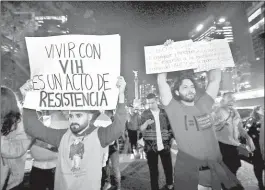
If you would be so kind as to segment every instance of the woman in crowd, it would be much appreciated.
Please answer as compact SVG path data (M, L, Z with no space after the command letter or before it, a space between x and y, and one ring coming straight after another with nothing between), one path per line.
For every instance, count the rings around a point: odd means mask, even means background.
M261 148L259 143L261 131L260 133L261 125L261 123L263 119L264 115L264 108L261 107L263 106L258 106L254 108L252 113L251 113L250 117L246 122L246 126L250 128L248 128L248 132L249 136L253 139L254 144L256 148L253 155L252 160L255 175L258 181L259 189L262 190L264 189L263 180L262 173L263 175L264 165L264 161L263 163Z
M131 105L130 104L129 110L129 114L128 121L127 119L125 126L126 124L126 129L128 133L129 140L131 147L130 145L131 151L131 159L134 159L136 155L137 157L138 151L138 146L137 142L139 138L139 134L138 127L140 124L140 115L136 109Z
M19 103L15 94L12 90L6 87L1 87L1 190L5 184L6 190L12 189L13 190L21 190L21 184L23 180L24 176L24 171L26 158L26 154L25 154L30 147L33 141L26 134L24 130L22 119L22 114L20 110Z

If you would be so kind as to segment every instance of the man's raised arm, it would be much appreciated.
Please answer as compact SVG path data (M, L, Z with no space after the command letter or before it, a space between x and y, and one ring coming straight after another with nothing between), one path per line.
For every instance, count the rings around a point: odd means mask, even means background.
M35 110L27 109L24 108L23 111L23 121L26 134L27 133L34 138L38 139L52 145L57 147L58 148L62 137L67 130L68 129L54 129L46 127L42 122L38 120Z
M221 69L213 69L208 72L208 81L209 81L206 91L206 93L214 99L216 99L217 96L219 91L221 79Z
M125 97L124 93L126 85L126 82L125 82L123 77L119 77L117 84L117 86L119 89L119 100L115 115L114 116L114 120L112 124L105 128L101 127L98 130L98 136L102 147L104 148L110 144L112 142L116 140L121 136L122 136L124 131L125 131L125 125L127 117L127 113L125 107Z
M172 95L170 87L168 83L167 82L167 73L161 73L157 75L157 80L159 91L161 98L162 104L165 106L167 106L170 102L172 99Z
M65 129L59 129L59 130L46 127L38 118L35 110L34 110L23 108L23 121L25 132L27 133L35 139L35 138L45 142L54 146L58 148L62 137L67 130L65 126L61 127ZM28 92L33 90L33 83L31 79L29 79L20 89L23 96L24 98ZM60 128L60 126L56 126L56 128Z

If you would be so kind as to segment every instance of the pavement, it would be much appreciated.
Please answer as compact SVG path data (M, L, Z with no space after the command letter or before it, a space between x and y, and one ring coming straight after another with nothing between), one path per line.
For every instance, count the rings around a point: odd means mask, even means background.
M122 190L151 190L150 185L150 176L147 161L142 159L130 159L130 156L125 154L121 154L120 157L120 165L121 173L124 179L122 181ZM245 189L246 190L258 190L258 187L256 178L255 178L252 165L244 161L240 161L242 162L242 166L239 170L237 174L238 179L240 180ZM159 180L160 188L162 188L165 184L165 179L163 170L160 159L159 160ZM176 155L172 153L172 157L173 163L174 163Z
M150 177L148 165L146 160L137 158L135 159L130 159L130 155L126 154L120 154L120 167L122 178L122 190L151 190L150 185ZM245 188L245 190L258 190L258 187L256 178L255 178L252 165L244 161L240 161L242 162L242 166L239 170L237 174L238 179L239 179ZM159 184L161 189L165 184L165 178L162 166L160 159L159 160ZM27 190L29 189L28 178L28 171L25 177L25 183L24 181L25 189L23 190ZM172 150L172 160L174 164L176 156L176 151ZM26 167L27 169L31 168L32 163L28 162Z

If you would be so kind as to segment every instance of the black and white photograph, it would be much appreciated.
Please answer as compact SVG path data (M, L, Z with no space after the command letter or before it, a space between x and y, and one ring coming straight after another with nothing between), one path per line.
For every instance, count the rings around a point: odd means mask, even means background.
M7 1L0 1L1 13L1 136L1 190L265 190L264 107L264 97L265 1Z

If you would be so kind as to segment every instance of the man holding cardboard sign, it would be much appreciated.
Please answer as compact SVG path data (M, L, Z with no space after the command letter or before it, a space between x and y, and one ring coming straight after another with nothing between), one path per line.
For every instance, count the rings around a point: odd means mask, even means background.
M196 92L196 85L192 76L181 75L173 86L172 93L167 81L167 73L162 73L158 74L157 79L162 102L165 107L166 112L170 121L175 138L178 145L179 149L175 165L175 170L174 189L187 190L192 190L197 189L198 184L206 185L206 181L201 181L206 174L205 170L210 170L210 175L205 179L210 179L210 185L213 190L221 190L221 185L224 185L228 190L238 186L238 189L243 189L239 182L223 163L218 143L214 132L212 119L210 116L211 111L214 100L217 96L221 79L221 69L214 69L209 71L209 82L205 93L197 100L195 100ZM165 45L169 46L173 41L167 41Z
M24 107L31 109L52 110L74 110L77 108L80 110L100 110L115 109L118 96L118 91L115 83L117 78L120 74L120 36L116 34L114 35L67 35L43 37L27 37L26 41L30 67L33 90L27 94L25 98Z
M121 136L125 128L126 114L124 100L125 102L124 94L126 83L123 77L119 77L118 80L117 85L119 92L117 109L115 114L113 123L105 128L95 128L94 123L100 113L99 111L76 110L72 110L69 115L70 127L67 129L58 130L45 127L38 119L34 110L24 108L23 115L25 129L28 134L59 148L58 160L55 177L55 190L84 190L88 189L93 190L99 190L101 185L101 173L103 154L104 153L103 148Z

